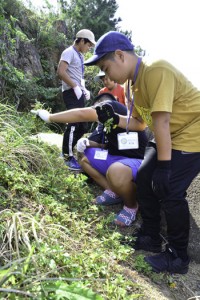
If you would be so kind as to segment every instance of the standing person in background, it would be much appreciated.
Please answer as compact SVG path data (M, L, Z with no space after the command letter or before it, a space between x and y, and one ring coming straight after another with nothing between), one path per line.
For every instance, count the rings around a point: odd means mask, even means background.
M134 248L154 252L161 252L159 255L144 257L155 272L167 272L185 274L188 270L190 260L187 251L189 239L190 221L189 209L186 197L188 187L200 171L200 145L198 136L200 132L200 91L177 69L167 61L161 60L149 63L143 61L141 57L137 56L134 50L134 46L126 36L118 32L110 31L101 37L97 42L93 56L84 63L88 65L96 65L112 79L121 84L130 79L134 98L134 107L132 115L135 118L130 118L129 129L134 131L136 119L145 122L154 133L155 140L150 142L146 149L145 157L137 176L137 188L138 198L143 224L136 237ZM127 124L127 118L116 114L110 105L106 104L98 112L98 119L102 124L111 119L113 125L126 128ZM161 207L165 215L167 226L167 235L168 243L164 253L161 250L160 223L161 219L160 215Z
M91 47L95 46L95 39L94 35L90 30L86 29L82 29L76 34L76 38L73 44L62 52L60 60L58 67L57 73L59 77L62 81L62 87L63 99L67 110L75 108L83 108L85 105L85 100L90 100L90 92L85 88L84 73L84 59L83 54L89 51ZM69 169L74 170L80 170L81 168L78 163L73 154L73 149L77 142L82 136L86 131L86 127L79 123L71 123L66 126L63 138L62 152L65 162Z
M104 88L100 89L98 95L105 93L109 93L113 95L116 99L119 102L124 105L126 105L126 99L124 89L122 86L114 81L113 81L102 71L101 71L95 76L94 80L96 81L100 80L103 82L104 86Z

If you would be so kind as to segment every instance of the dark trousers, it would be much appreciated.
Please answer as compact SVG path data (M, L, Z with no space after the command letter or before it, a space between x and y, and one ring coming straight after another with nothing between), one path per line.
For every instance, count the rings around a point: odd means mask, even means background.
M148 235L154 238L157 238L160 232L160 209L162 209L165 215L167 226L167 236L169 245L173 247L179 254L187 252L189 237L190 220L188 204L186 200L186 192L193 179L197 176L200 171L200 153L185 153L181 151L172 150L172 167L170 179L170 193L166 198L160 199L155 196L152 189L152 176L153 172L156 167L157 155L156 145L150 142L146 149L145 157L137 176L137 189L139 206L141 210L141 214L143 221L142 228L147 236Z
M77 142L86 132L87 128L87 124L82 122L83 123L68 123L66 126L63 137L62 151L64 155L73 156L73 149ZM75 94L73 89L69 89L71 90L64 91L63 94L63 99L67 110L73 109L76 108L83 108L85 105L85 98L84 93L79 100L77 98Z

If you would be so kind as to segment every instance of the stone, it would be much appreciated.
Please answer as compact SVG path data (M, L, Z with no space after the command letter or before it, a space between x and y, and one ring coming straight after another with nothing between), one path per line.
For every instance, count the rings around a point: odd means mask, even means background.
M198 263L200 263L200 173L193 181L188 190L187 198L189 206L190 212L190 223L191 221L190 228L190 235L188 251L191 258L193 260Z

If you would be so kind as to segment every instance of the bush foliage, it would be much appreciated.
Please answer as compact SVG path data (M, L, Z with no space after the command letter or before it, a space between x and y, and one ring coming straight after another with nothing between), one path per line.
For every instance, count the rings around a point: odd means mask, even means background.
M61 53L65 48L73 43L75 34L79 30L83 28L89 28L93 31L97 40L104 33L110 30L115 30L119 28L120 18L116 19L114 16L118 6L115 0L103 1L105 0L81 1L58 1L61 9L57 11L46 1L47 9L39 13L24 6L22 1L18 0L2 0L0 4L0 40L1 44L0 53L0 97L12 105L14 104L18 111L28 111L38 101L44 103L54 111L59 111L64 109L61 97L61 93L60 82L56 75L57 67ZM85 68L85 76L87 88L91 90L92 99L97 93L99 86L94 84L94 76L98 73L97 68ZM92 100L87 104L92 104Z

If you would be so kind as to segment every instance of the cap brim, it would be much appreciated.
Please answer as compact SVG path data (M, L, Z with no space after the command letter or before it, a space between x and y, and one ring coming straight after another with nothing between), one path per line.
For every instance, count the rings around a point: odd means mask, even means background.
M94 55L90 58L84 62L84 65L89 66L96 65L96 64L102 57L106 55L106 53L103 54L95 55Z
M100 80L104 77L105 77L106 74L104 74L106 73L100 70L98 74L94 77L94 81L96 82Z
M97 82L101 80L102 80L103 77L105 77L105 75L100 76L96 75L94 78L94 81Z
M93 45L94 47L96 44L97 43L93 40L89 40Z

